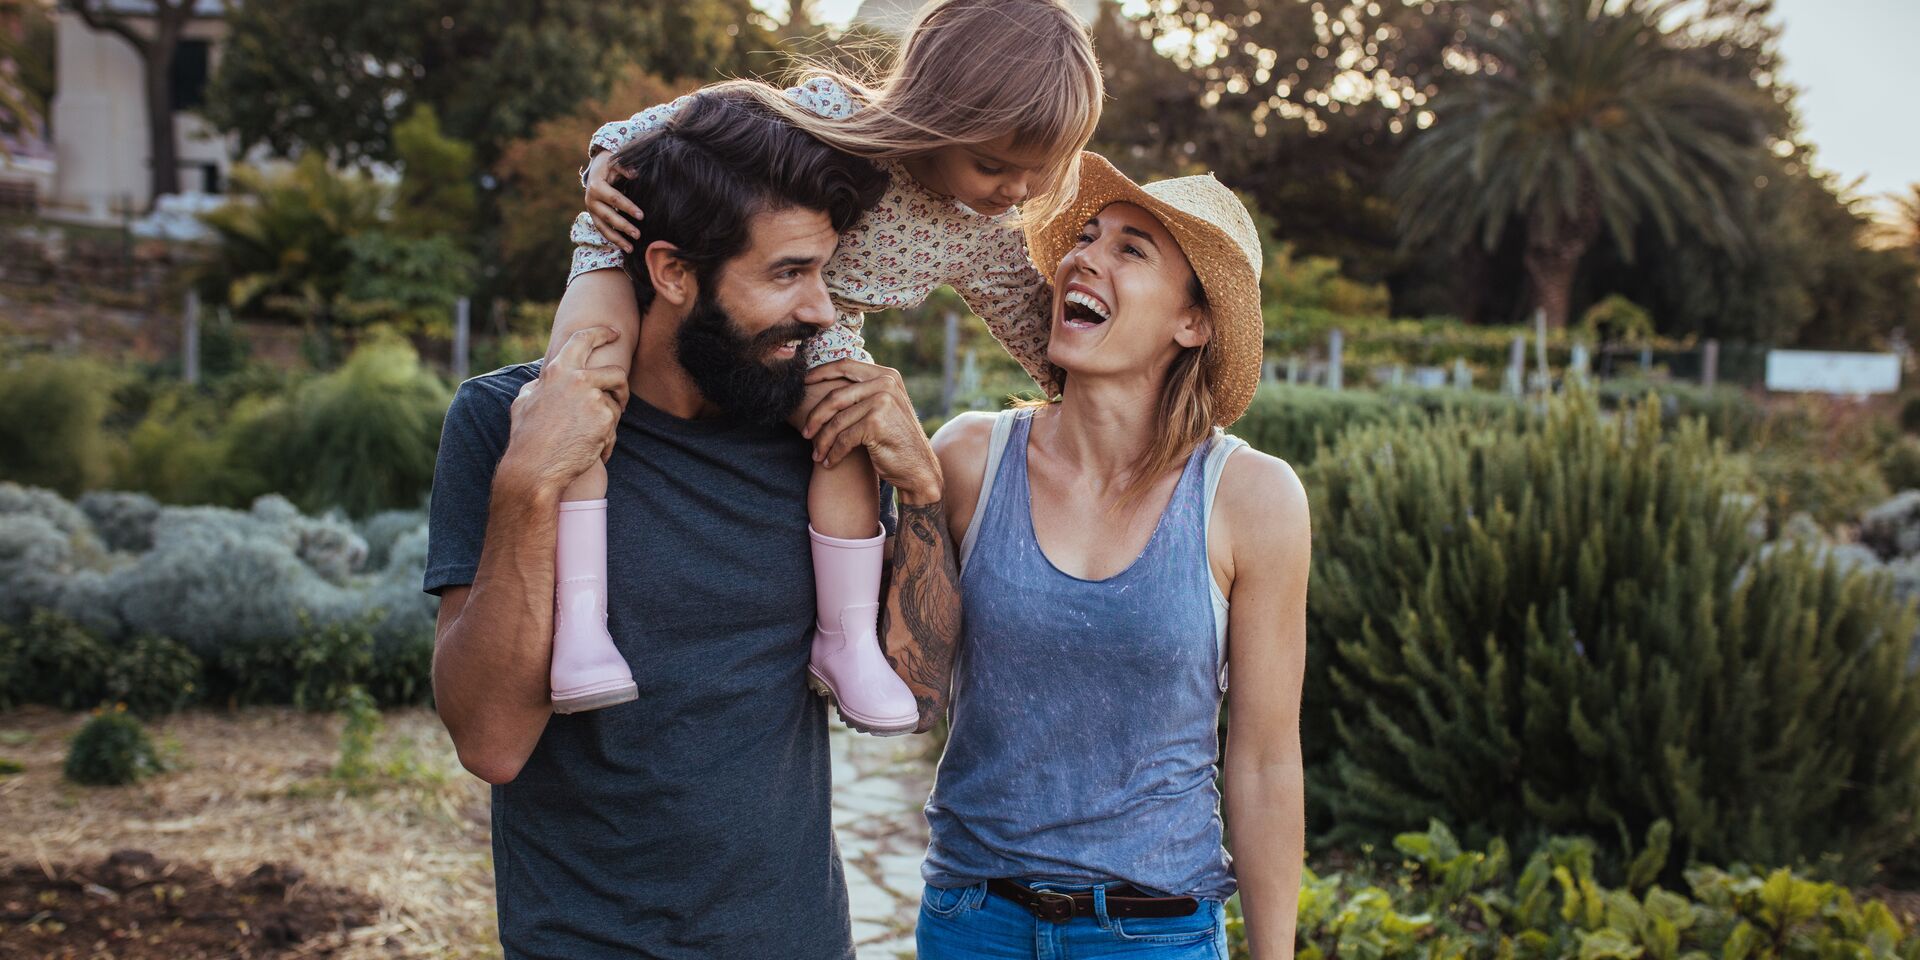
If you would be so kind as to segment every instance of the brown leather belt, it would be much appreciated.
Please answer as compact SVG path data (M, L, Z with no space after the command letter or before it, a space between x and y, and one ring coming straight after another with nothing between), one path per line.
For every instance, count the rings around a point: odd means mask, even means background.
M1097 916L1093 891L1076 891L1036 890L1009 879L994 879L987 882L988 891L1020 905L1038 918L1056 923L1065 923L1075 918ZM1108 885L1105 901L1109 918L1160 918L1192 915L1198 910L1198 901L1190 897L1152 897L1128 884Z

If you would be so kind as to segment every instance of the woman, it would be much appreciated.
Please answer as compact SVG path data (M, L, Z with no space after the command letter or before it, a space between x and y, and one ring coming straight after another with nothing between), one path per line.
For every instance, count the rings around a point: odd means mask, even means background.
M1050 361L1067 374L1059 403L955 418L933 440L945 476L944 503L962 564L963 634L955 667L951 735L927 809L931 831L918 936L920 958L1225 957L1224 900L1239 889L1254 960L1291 957L1304 835L1303 781L1298 731L1309 542L1306 495L1290 467L1218 431L1242 414L1257 383L1262 349L1258 234L1243 204L1209 175L1137 186L1097 155L1085 154L1077 200L1062 214L1028 231L1033 260L1053 281ZM1216 730L1230 672L1232 730L1221 771ZM1233 853L1223 846L1221 772Z

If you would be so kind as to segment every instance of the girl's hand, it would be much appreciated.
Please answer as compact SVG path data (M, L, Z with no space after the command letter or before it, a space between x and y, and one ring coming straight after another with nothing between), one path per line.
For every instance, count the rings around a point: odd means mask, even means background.
M641 234L638 225L628 219L638 220L643 218L643 212L614 185L614 177L626 178L625 172L614 166L611 151L601 151L592 158L588 168L585 207L600 233L625 253L632 253L634 240L638 240Z

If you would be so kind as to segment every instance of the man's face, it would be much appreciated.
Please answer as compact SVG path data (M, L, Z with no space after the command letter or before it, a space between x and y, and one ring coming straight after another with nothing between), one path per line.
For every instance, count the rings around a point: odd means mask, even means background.
M801 208L757 212L749 223L749 245L741 254L723 264L700 290L676 337L676 356L703 395L732 416L769 425L786 420L803 396L805 368L798 352L801 341L835 322L835 313L825 288L821 270L839 241L825 212Z

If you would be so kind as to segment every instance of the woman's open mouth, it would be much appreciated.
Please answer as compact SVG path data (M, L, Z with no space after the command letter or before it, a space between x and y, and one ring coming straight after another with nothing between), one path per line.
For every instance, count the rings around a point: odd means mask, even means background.
M1062 302L1062 321L1067 327L1075 329L1090 329L1101 325L1110 318L1110 309L1102 300L1080 289L1070 289L1064 296Z

